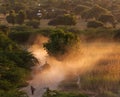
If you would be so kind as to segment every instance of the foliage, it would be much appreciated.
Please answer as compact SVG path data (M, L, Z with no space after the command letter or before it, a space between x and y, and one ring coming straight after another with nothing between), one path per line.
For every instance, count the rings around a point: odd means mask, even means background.
M36 35L36 29L31 28L28 26L23 25L20 25L12 27L11 26L10 31L8 37L19 44L26 44L29 40L29 39L32 35Z
M10 28L10 32L16 32L14 31L19 32L24 31L22 32L26 31L28 32L30 29L30 31L33 30L29 27L24 25L17 25L19 26L14 26Z
M34 28L39 28L40 22L39 20L30 20L25 24L28 26L30 26Z
M103 28L100 27L98 28L89 28L85 30L79 30L75 33L79 33L77 34L79 35L81 40L84 41L90 42L93 41L98 41L96 40L101 41L99 40L103 41L107 41L118 40L118 42L120 38L119 37L119 33L120 31L112 28L110 29L102 27Z
M26 11L26 15L27 19L31 20L35 19L36 20L40 20L40 18L37 14L39 9L37 8L33 8L35 9L30 9Z
M107 22L114 23L115 21L114 16L109 14L104 14L106 15L102 15L99 17L99 21L106 23Z
M2 33L0 31L0 49L7 50L13 50L18 48L16 44L8 38Z
M15 10L13 10L11 11L10 11L8 16L6 18L7 22L14 25L16 21L16 17L15 19L16 15L14 11Z
M116 21L113 15L109 14L104 14L106 15L101 15L98 20L104 23L110 23L114 26Z
M10 38L16 42L20 44L25 44L29 39L32 34L31 32L23 31L19 32L15 31L13 33L12 31L9 35L9 39Z
M24 96L22 97L26 97L28 96L24 93L19 91L19 88L22 86L26 85L26 79L28 75L29 70L30 72L31 66L32 66L38 62L37 60L30 52L22 50L16 43L9 39L6 35L1 32L0 33L0 96L3 97L19 97Z
M13 10L15 10L16 13L18 13L22 10L26 10L27 8L25 7L27 7L25 3L23 3L24 1L20 2L16 2L15 1L14 6L11 6Z
M0 97L29 97L23 92L19 92L15 90L12 90L8 92L0 91Z
M43 97L89 97L86 95L81 93L77 93L65 92L61 92L53 90L54 91L51 90L46 91L43 95Z
M1 31L6 35L8 35L10 28L6 25L0 25L0 31Z
M23 24L26 16L24 11L20 10L16 17L16 23L21 25L22 24Z
M62 30L57 30L50 35L50 39L49 39L48 43L45 43L44 46L47 50L49 54L54 56L59 55L63 55L67 52L67 48L68 50L76 41L77 43L77 38L74 34L70 32L66 32L66 33Z
M54 25L52 26L61 25L75 25L76 24L76 20L74 16L69 14L62 16L60 16L52 20L47 24L50 25Z

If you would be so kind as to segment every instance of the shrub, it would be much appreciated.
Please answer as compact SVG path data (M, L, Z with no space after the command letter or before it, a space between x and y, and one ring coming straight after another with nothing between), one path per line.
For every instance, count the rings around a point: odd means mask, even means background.
M93 28L104 27L104 24L102 22L98 21L89 21L87 24L88 29L89 28Z
M52 26L61 25L75 25L76 24L76 20L74 16L69 14L61 16L60 16L52 20L47 24L50 25L54 25Z
M31 20L27 22L26 25L29 26L33 27L34 28L39 28L40 22L39 20Z

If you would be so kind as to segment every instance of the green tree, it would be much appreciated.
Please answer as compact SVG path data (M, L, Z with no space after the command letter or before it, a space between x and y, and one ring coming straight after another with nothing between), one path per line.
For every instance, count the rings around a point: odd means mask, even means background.
M14 10L10 11L8 16L6 18L7 22L14 25L15 23L16 18L16 14Z
M0 25L0 31L1 31L6 35L8 35L10 28L8 26L4 25Z
M69 32L66 33L62 30L58 30L54 31L50 36L50 38L48 42L49 43L45 43L44 46L47 50L49 54L55 56L59 55L63 55L68 52L68 49L72 47L74 43L78 42L77 41L77 38L73 33Z
M17 45L4 34L1 32L0 33L0 49L5 50L13 50L17 49Z
M20 10L24 10L24 12L27 8L27 5L26 7L25 2L24 4L22 0L22 2L20 1L17 2L17 0L12 7L12 9L14 9L16 13L19 13Z
M53 26L60 25L75 25L76 24L76 20L75 16L69 14L65 14L67 15L60 16L52 20L47 24L50 25L55 25Z
M30 26L34 28L39 28L40 22L39 20L33 19L35 20L30 20L25 24L28 26Z
M54 90L50 90L46 89L46 91L43 95L43 97L89 97L86 95L81 93L75 92L76 93L68 92L61 92Z
M26 17L25 12L22 10L20 10L16 17L16 23L21 25L22 24L23 24Z
M19 91L19 87L20 88L27 85L26 81L27 75L28 77L28 72L30 71L31 67L32 66L37 63L38 63L37 59L29 52L21 49L16 43L9 39L6 35L1 32L0 33L0 97L26 97L28 96L24 93Z

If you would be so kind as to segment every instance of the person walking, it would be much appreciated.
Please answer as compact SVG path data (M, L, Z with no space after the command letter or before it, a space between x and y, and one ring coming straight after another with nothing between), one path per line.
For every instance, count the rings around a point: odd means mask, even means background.
M32 95L34 95L35 89L33 86L30 86Z

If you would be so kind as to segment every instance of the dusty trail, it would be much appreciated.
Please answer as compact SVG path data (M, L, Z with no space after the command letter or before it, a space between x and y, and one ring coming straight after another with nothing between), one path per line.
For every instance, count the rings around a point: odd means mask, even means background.
M49 56L45 50L43 49L42 45L47 39L41 38L39 39L42 39L42 43L40 40L35 43L29 50L32 51L35 56L40 62L40 64L37 64L33 69L32 75L33 79L30 81L29 82L30 85L28 87L24 88L24 91L26 91L29 97L42 97L42 95L45 91L45 88L48 87L51 89L58 89L58 84L59 86L60 82L64 80L68 75L73 76L77 74L79 72L81 74L94 68L94 64L100 60L100 59L106 57L104 56L112 52L113 52L114 48L116 48L116 44L110 43L97 43L85 44L81 45L81 49L80 52L74 53L76 52L72 52L68 55L67 55L63 61L59 61ZM51 68L43 70L42 71L41 66L45 64L46 62L47 61L51 66ZM31 95L31 93L30 86L34 86L32 87L36 88L34 95ZM44 39L45 41L43 41Z
M48 39L42 36L38 36L36 39L36 40L33 45L29 48L29 52L30 50L39 61L40 64L36 64L36 65L37 66L33 67L32 76L32 80L29 81L29 86L24 88L23 90L27 93L29 97L41 97L44 92L45 92L45 88L48 87L51 89L57 89L58 83L61 83L59 82L63 79L63 75L64 74L60 73L61 72L61 68L56 68L58 67L54 66L56 64L52 64L52 67L51 68L47 68L43 69L45 68L42 69L43 65L46 64L47 61L48 63L52 60L50 60L48 55L46 51L43 47L43 43L47 41ZM32 95L31 91L30 86L32 86L36 89L34 95ZM58 65L58 62L57 63Z
M42 69L42 65L44 65L46 63L47 59L48 56L46 51L42 48L36 49L35 51L35 48L38 48L38 45L35 45L31 48L34 49L33 54L39 59L40 63L41 64L37 64L33 69L32 75L33 79L30 81L29 82L29 86L25 88L24 87L24 91L26 91L29 96L30 97L41 97L44 92L45 92L45 88L48 87L51 89L57 89L58 83L63 79L62 77L64 76L61 76L62 72L60 75L57 73L61 72L61 68L58 68L54 67L54 71L53 72L53 68L48 69L50 70L44 69L46 70ZM30 85L31 86L32 86L36 89L34 95L31 95ZM57 76L57 80L56 78Z

